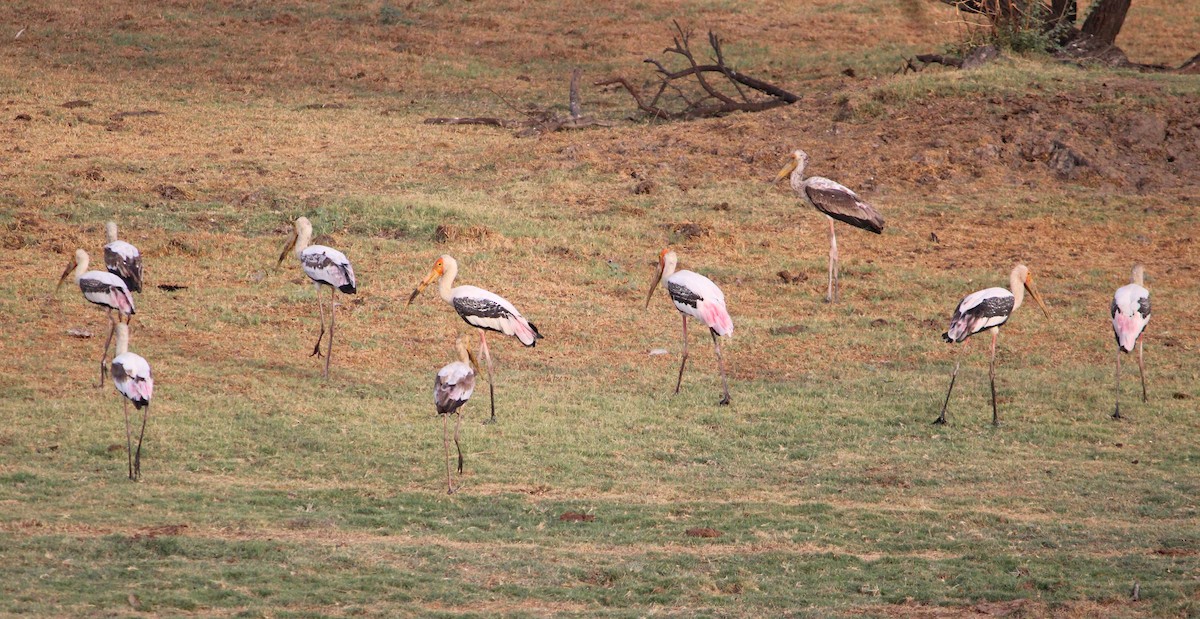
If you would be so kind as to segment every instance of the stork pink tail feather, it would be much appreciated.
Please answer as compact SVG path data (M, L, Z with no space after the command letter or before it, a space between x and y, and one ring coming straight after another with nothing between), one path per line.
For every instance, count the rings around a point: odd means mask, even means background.
M1116 324L1117 339L1121 349L1126 352L1131 352L1135 347L1138 335L1137 326L1133 318L1119 314L1115 318Z
M512 317L512 326L514 334L524 346L534 346L537 339L541 336L536 331L523 317Z
M702 318L707 325L720 336L727 336L733 333L733 322L726 308L723 304L710 302L704 302L703 307L699 308Z

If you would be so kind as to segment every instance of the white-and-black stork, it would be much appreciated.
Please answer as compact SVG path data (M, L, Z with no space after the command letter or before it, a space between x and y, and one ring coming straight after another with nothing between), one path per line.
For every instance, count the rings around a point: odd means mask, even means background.
M84 249L77 249L73 257L60 277L56 290L60 289L68 276L72 274L84 297L87 301L105 308L111 326L100 361L100 375L97 387L102 387L107 371L107 359L108 351L118 324L112 313L115 310L128 321L136 311L133 297L125 283L119 276L104 271L87 271L91 259Z
M1032 275L1025 265L1017 264L1011 272L1009 289L994 287L978 291L968 295L961 300L952 316L949 330L941 336L947 343L960 343L975 334L987 330L992 334L989 375L990 379L993 414L993 425L999 425L995 384L995 352L999 329L1021 305L1027 290L1048 318L1047 308L1033 283ZM934 423L944 425L947 406L961 361L962 352L966 349L965 344L960 351L941 413Z
M334 334L336 302L335 295L338 290L347 294L356 294L356 277L351 263L343 253L335 249L321 245L309 245L312 238L312 226L309 220L303 216L295 219L294 230L279 257L277 266L281 264L292 248L306 275L314 282L321 318L321 327L319 336L310 355L321 358L320 345L325 333L324 305L321 301L321 286L329 286L331 293L329 328L329 339L325 355L324 377L328 379Z
M431 283L439 278L439 294L444 301L451 305L460 317L468 324L479 329L482 353L487 364L491 405L491 417L484 423L494 423L496 419L495 412L492 362L485 334L489 330L515 337L526 347L533 347L542 336L535 325L529 321L507 300L489 291L473 286L452 286L458 271L457 261L449 255L443 255L438 258L429 274L415 288L406 303L407 307Z
M1116 401L1112 418L1122 419L1119 406L1120 389L1121 354L1132 352L1136 343L1138 365L1142 388L1142 401L1146 403L1147 397L1144 370L1142 334L1150 319L1151 311L1149 292L1144 286L1144 267L1139 264L1133 268L1130 284L1121 287L1116 291L1111 306L1112 325L1117 343L1116 366Z
M446 365L439 370L435 378L433 393L434 403L438 414L443 420L443 439L447 472L448 494L453 494L455 490L452 479L448 448L448 416L456 415L456 425L453 436L458 456L457 470L460 475L463 471L464 461L459 441L459 435L461 424L461 414L459 410L471 397L475 386L478 363L469 349L470 337L462 334L456 340L457 360Z
M140 293L142 289L143 273L142 257L137 247L125 241L118 239L118 230L116 222L108 221L105 227L106 231L107 243L104 247L104 258L107 271L119 277L123 280L130 291Z
M805 179L803 175L810 157L804 150L796 150L791 155L789 162L777 175L774 182L790 177L790 184L793 190L811 206L829 218L831 246L829 256L827 301L831 303L836 301L839 289L839 264L834 219L861 229L881 234L885 223L884 219L873 206L863 200L852 190L827 178L816 176Z
M114 387L124 397L123 404L127 437L127 455L129 459L129 479L136 481L140 479L140 453L147 421L150 410L150 404L153 393L154 382L150 366L142 356L128 351L129 339L128 324L119 324L116 328L116 355L112 361L111 370ZM144 410L136 453L132 450L131 429L128 410L128 405L132 402L137 410Z
M676 253L668 248L660 252L659 262L646 299L647 309L654 291L662 281L674 305L681 314L683 323L683 347L675 394L679 392L688 354L687 322L689 316L700 321L710 329L723 387L723 396L718 404L727 406L731 400L721 352L719 337L732 335L734 325L727 310L723 293L716 284L703 275L687 270L676 271L678 260Z

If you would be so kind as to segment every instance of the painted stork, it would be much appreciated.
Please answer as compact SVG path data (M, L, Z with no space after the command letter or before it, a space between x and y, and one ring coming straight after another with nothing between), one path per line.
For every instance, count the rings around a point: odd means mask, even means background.
M129 459L129 479L136 481L140 479L140 453L153 392L154 382L150 366L144 358L137 354L128 351L129 335L128 324L119 324L116 328L116 355L112 362L111 371L114 387L125 398L123 404L127 437L127 455ZM137 410L144 410L136 453L132 449L130 420L128 410L128 406L131 401Z
M839 288L839 264L834 219L880 235L886 222L873 206L864 201L852 190L832 180L817 176L805 179L803 175L810 157L804 150L796 150L791 155L790 160L774 179L776 183L790 176L790 184L793 190L811 206L829 218L831 247L829 254L827 302L834 303L837 299Z
M660 252L659 263L646 300L647 309L657 285L662 282L677 310L681 313L683 324L683 343L681 363L674 393L679 393L682 377L688 356L688 346L687 325L689 316L699 320L709 328L723 385L723 396L718 404L727 406L731 400L722 358L719 337L732 335L733 323L727 310L723 293L711 280L697 273L686 270L676 271L678 260L676 253L668 248Z
M118 323L112 312L116 309L118 316L125 316L127 323L136 312L133 297L125 283L120 277L111 273L99 271L88 271L90 260L89 255L82 249L77 249L74 256L60 277L56 290L60 289L69 275L74 274L74 279L87 301L105 308L111 326L100 361L100 375L97 387L102 387L107 371L107 357L109 348Z
M1149 292L1144 286L1144 269L1142 265L1136 265L1132 272L1131 283L1116 290L1111 306L1112 325L1117 343L1116 368L1116 402L1112 418L1123 419L1119 407L1121 359L1122 353L1132 352L1136 342L1137 350L1137 358L1142 388L1142 401L1147 402L1146 386L1144 373L1143 346L1141 336L1150 319L1151 311Z
M534 324L529 321L507 300L489 291L473 286L452 286L458 271L457 261L449 255L442 255L436 261L432 269L413 291L406 303L406 308L433 281L440 278L439 293L442 299L451 305L464 321L479 330L482 354L487 364L492 416L484 423L494 423L496 419L494 401L493 366L485 334L489 330L515 337L526 347L536 346L537 340L543 337Z
M143 272L142 258L138 249L130 243L118 239L118 230L116 222L110 221L105 225L107 243L104 247L104 260L107 271L121 278L131 292L141 292Z
M1025 265L1017 264L1011 272L1009 289L994 287L978 291L964 297L953 313L949 329L942 337L947 343L961 343L971 336L986 330L992 334L989 372L993 413L993 425L999 425L995 385L995 350L1000 326L1005 324L1015 310L1021 306L1026 289L1048 318L1049 314L1045 304L1034 286L1032 274ZM967 348L964 344L954 369L941 413L934 424L946 424L945 417L949 399L962 358L962 353Z
M446 365L438 371L435 379L433 392L434 402L438 415L443 418L443 440L447 472L448 494L453 494L455 490L452 480L448 448L449 443L447 421L450 415L456 415L456 426L454 432L454 441L458 455L458 473L462 474L464 462L459 441L461 421L460 407L468 401L474 390L478 364L473 354L469 350L470 336L462 335L456 339L457 360Z
M321 358L320 345L325 333L324 305L321 301L321 286L328 286L331 291L329 326L329 339L325 355L324 377L328 378L334 336L335 312L337 305L334 294L338 291L348 294L356 294L356 280L353 268L347 257L341 251L321 245L309 245L312 238L312 226L309 220L303 216L295 219L294 230L279 257L277 267L282 264L289 251L293 250L307 276L314 282L321 319L320 333L310 356Z

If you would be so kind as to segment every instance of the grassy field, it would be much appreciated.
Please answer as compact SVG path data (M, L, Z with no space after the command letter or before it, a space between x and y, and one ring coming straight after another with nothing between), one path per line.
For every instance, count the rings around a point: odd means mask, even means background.
M1200 76L1135 74L1015 56L971 73L939 70L894 75L905 57L951 45L969 28L946 6L912 0L751 4L724 1L591 3L167 2L153 8L112 0L75 8L18 0L0 9L0 238L4 260L0 307L9 318L0 399L0 614L56 616L546 616L1197 616L1200 612L1200 363L1200 244L1195 241L1200 201ZM515 105L566 111L567 74L580 65L589 81L618 74L644 80L643 60L669 44L671 19L723 34L731 63L803 95L797 106L675 125L645 122L624 93L585 87L583 109L613 126L523 138L504 128L425 126L426 116L519 116ZM459 258L460 280L510 298L547 336L535 349L496 339L498 424L485 427L486 389L465 407L462 491L446 496L440 431L429 389L465 326L431 290L405 310L404 299L442 252ZM138 485L125 480L120 396L91 386L107 321L70 286L53 296L55 279L77 246L98 258L108 218L145 254L148 290L139 298L131 348L153 364L157 384ZM998 382L1003 425L991 427L984 342L971 342L945 425L933 427L958 349L940 342L954 304L967 292L1004 283L1015 262L1029 264L1053 314L1023 307L1001 333ZM642 308L657 252L666 245L724 289L737 330L725 349L734 405L716 407L721 388L709 342L695 331L683 392L673 397L680 321L662 292ZM881 237L840 229L843 302L824 304L827 223L770 179L797 146L813 155L812 171L860 189L889 219ZM273 266L292 219L302 214L355 264L361 291L339 309L332 379L320 380L320 361L306 356L318 324L313 289L292 260ZM1133 362L1123 380L1123 422L1113 422L1111 296L1135 262L1145 263L1156 310L1145 341L1150 402L1139 402ZM1196 52L1200 7L1160 0L1134 3L1121 43L1134 61L1178 64ZM1059 175L1045 163L1054 139L1088 159L1082 174Z

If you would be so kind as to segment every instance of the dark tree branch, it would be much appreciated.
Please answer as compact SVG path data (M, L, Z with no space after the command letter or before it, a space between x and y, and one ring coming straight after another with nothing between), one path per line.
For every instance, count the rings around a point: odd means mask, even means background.
M794 103L799 100L798 96L771 83L740 73L728 65L720 39L715 33L709 32L708 41L714 54L713 63L700 65L690 47L691 32L673 21L672 46L665 49L663 53L681 56L688 65L674 72L658 59L646 58L644 62L654 66L659 83L654 95L648 99L626 79L618 77L596 82L596 86L618 86L625 89L633 98L639 109L653 117L674 120L718 116L738 111L753 112ZM707 75L716 73L722 75L729 86L736 91L736 98L722 91ZM683 102L682 109L671 109L660 103L669 89L673 94L671 101ZM768 99L753 99L751 90L767 95ZM692 81L691 95L682 85L689 82L690 77ZM699 89L700 97L693 96Z

